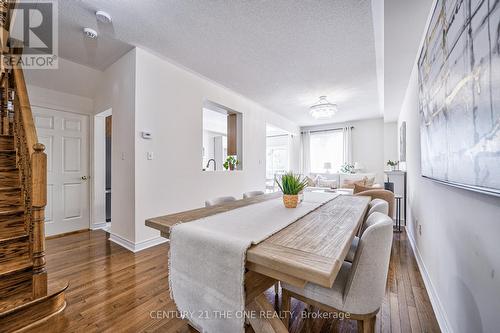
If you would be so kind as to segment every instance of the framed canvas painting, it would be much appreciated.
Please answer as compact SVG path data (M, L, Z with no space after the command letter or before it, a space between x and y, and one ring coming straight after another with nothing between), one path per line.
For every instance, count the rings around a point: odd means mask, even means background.
M420 130L421 136L421 167L423 176L448 184L494 195L500 195L500 3L477 0L438 0L433 12L418 61Z

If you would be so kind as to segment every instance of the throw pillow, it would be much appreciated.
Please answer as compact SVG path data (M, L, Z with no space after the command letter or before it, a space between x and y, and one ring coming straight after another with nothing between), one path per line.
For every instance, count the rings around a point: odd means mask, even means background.
M316 184L315 180L308 176L306 176L305 179L307 180L307 184L309 187L313 187L317 185Z
M337 188L337 184L336 180L320 179L318 179L318 186L321 187L327 187L331 189L335 189Z
M353 193L355 194L369 190L374 189L370 186L364 186L360 184L356 183L354 183L354 189Z
M354 189L354 185L357 184L363 186L364 186L364 180L344 180L344 182L342 186L342 188L353 189Z
M372 178L366 178L365 182L365 186L370 186L370 187L374 185L375 179L375 177L370 177Z

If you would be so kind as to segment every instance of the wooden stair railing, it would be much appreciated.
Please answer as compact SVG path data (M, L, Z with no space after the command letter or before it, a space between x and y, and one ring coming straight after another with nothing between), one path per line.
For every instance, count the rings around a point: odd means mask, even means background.
M44 145L39 142L37 135L23 71L21 67L5 68L2 61L0 84L1 97L0 102L0 327L2 332L12 332L34 324L62 311L66 304L64 294L68 284L49 283L46 270L45 247L45 207L47 203L47 158ZM9 35L3 24L10 21L9 10L5 17L5 8L11 9L14 4L11 2L5 7L5 0L0 0L0 22L2 36ZM9 52L8 45L2 45L1 52L2 56ZM9 57L19 57L22 55L9 53Z
M39 297L47 295L47 274L45 266L45 243L44 224L45 216L44 212L47 201L47 158L44 145L38 142L37 135L22 69L12 68L14 87L13 91L14 97L13 101L14 113L13 122L15 145L18 152L18 162L21 172L21 184L24 202L27 226L30 235L31 255L33 262L33 297Z

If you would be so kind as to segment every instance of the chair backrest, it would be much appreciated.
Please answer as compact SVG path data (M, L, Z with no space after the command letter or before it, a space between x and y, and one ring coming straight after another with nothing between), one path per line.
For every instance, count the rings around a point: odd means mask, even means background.
M379 212L388 215L389 211L389 204L386 200L375 198L377 199L374 199L370 202L369 207L368 216L375 212Z
M369 225L361 236L351 269L349 277L344 290L344 302L346 311L356 314L369 314L378 310L382 303L385 292L387 278L392 244L393 230L393 222L391 218L379 212L375 212L369 218Z
M250 192L246 192L243 194L243 198L250 198L255 197L261 195L265 194L264 193L264 191L248 191Z
M205 201L205 207L208 207L228 202L236 201L236 198L232 196L222 196L224 197L220 197Z
M367 228L375 224L380 221L381 217L380 216L380 212L374 212L370 214L368 214L366 219L362 226L360 235L362 235ZM383 214L382 212L382 214L387 216L387 214Z
M390 217L394 217L394 212L395 200L394 193L390 191L381 189L372 189L374 190L369 190L365 191L355 194L357 196L369 196L373 199L377 199L376 198L385 200L389 205L389 209L388 214Z

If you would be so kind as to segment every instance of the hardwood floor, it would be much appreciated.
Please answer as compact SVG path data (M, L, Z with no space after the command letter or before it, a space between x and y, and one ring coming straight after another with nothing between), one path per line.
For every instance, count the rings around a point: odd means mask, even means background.
M63 313L30 330L31 332L195 332L180 319L176 318L161 318L170 311L175 311L175 306L169 295L167 275L168 244L163 244L134 254L107 240L108 234L103 231L90 231L47 240L47 264L50 281L69 280L70 285L66 294L67 307ZM439 328L413 254L405 233L395 234L392 251L386 296L380 312L377 316L376 332L438 332ZM356 323L352 321L314 320L311 332L356 332ZM291 327L291 333L306 332L303 321L296 317ZM292 305L295 314L300 314L305 305L295 300ZM266 296L274 302L274 290L269 290Z

